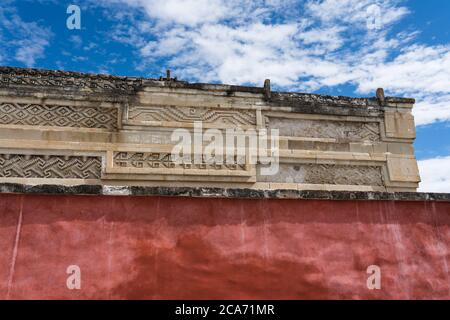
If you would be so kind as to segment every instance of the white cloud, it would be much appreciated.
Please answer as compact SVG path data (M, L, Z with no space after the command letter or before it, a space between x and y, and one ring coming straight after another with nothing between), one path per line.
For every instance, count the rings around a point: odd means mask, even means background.
M83 42L82 37L78 35L73 35L69 37L69 41L73 44L75 48L80 48L82 46Z
M397 6L397 1L387 0L326 0L322 1L308 1L306 7L310 13L317 17L322 21L328 23L349 23L355 26L367 27L367 22L370 22L375 19L374 23L380 27L385 26L398 20L409 12L407 7Z
M28 67L33 67L35 64L37 59L44 57L44 53L45 47L49 44L47 40L43 39L35 39L34 41L30 40L23 40L14 42L18 47L16 50L15 59L23 63Z
M450 120L450 44L426 45L414 42L418 31L412 30L394 33L390 27L410 13L401 0L274 0L270 1L258 0L164 0L102 0L103 3L140 11L139 19L132 21L134 25L119 23L113 33L113 38L136 47L144 61L140 68L161 58L182 78L195 81L218 81L224 83L261 85L265 78L270 78L275 85L285 90L310 91L347 84L353 84L361 94L373 96L376 88L384 87L387 94L417 98L416 120L419 126L441 120ZM142 13L147 17L143 21Z
M109 4L116 4L124 3L130 6L143 9L149 17L163 23L171 23L192 26L208 22L216 22L230 14L230 7L228 6L226 1L220 0L143 0L103 0L102 3Z
M445 157L437 158L427 160L419 161L418 163L422 181L420 185L419 191L424 192L450 192L450 156Z
M226 16L228 9L224 2L217 0L187 0L183 1L175 0L167 0L163 1L157 0L150 0L148 1L141 1L143 6L150 17L159 19L165 22L171 22L193 26L202 23L211 22L215 22Z
M417 45L411 45L402 50L392 61L386 61L384 58L374 63L367 62L357 67L353 70L355 77L352 81L357 84L358 91L362 93L367 93L372 92L378 87L384 87L389 94L395 95L415 97L417 102L413 110L417 126L429 124L438 121L446 121L450 120L450 45L431 46Z
M374 65L362 66L362 68L367 70L365 78L359 80L359 90L362 92L368 92L377 86L382 86L389 89L392 93L412 92L445 93L450 91L450 46L436 46L432 47L415 45L405 49L392 61Z
M434 95L429 95L421 97L419 92L417 102L413 110L414 115L416 120L416 125L428 125L438 121L450 120L450 94Z
M24 22L11 6L7 6L11 3L5 3L0 8L0 27L4 32L8 32L9 36L8 42L2 44L2 50L5 52L11 51L14 53L7 56L14 56L15 60L23 63L28 67L34 66L37 60L45 56L45 49L50 43L50 39L52 36L50 29L42 26L35 22Z

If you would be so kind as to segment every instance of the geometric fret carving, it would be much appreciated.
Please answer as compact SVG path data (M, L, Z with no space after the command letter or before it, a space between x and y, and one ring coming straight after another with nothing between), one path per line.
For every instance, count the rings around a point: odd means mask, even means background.
M205 108L167 106L132 106L129 110L128 119L134 121L158 121L190 123L197 121L210 124L219 124L239 126L240 125L256 125L256 112L247 110L229 110Z
M415 99L386 97L384 104L374 98L335 97L311 94L272 92L270 99L264 99L264 88L222 85L195 84L169 77L154 78L128 77L0 66L0 182L33 182L37 178L56 184L71 184L75 181L88 183L95 180L100 184L105 183L146 186L169 186L186 185L257 189L288 188L319 190L339 190L414 191L420 179L412 145L415 136L414 121L410 111ZM229 164L227 155L211 159L206 147L214 147L208 133L212 134L221 151L243 151L246 156L238 155ZM174 147L179 145L179 132L190 133L191 140L198 148L183 149L185 160L171 153ZM202 124L202 134L196 135L197 124ZM274 129L268 137L264 139L265 129ZM240 128L230 136L227 129ZM245 148L236 147L236 142L244 142ZM264 147L269 147L272 152L268 155ZM221 140L216 132L222 133Z
M273 176L262 176L258 177L258 181L271 182L314 184L345 185L383 186L381 166L344 165L330 164L280 164L279 172Z
M229 163L231 164L223 163L224 164L206 163L203 158L203 162L199 164L189 163L181 163L173 161L171 153L161 152L115 152L113 156L114 160L113 165L121 168L156 169L183 169L187 170L191 169L196 170L222 170L243 171L247 170L245 164L237 164ZM168 170L166 174L170 174L170 170Z
M36 178L50 178L73 179L99 179L101 176L101 157L79 156L66 156L44 155L5 154L0 154L0 177Z
M269 129L271 128L280 129L279 134L282 136L307 137L316 138L334 138L341 142L362 141L381 141L380 126L378 122L366 122L344 121L320 120L296 119L290 119L271 117L266 117L266 124Z
M377 166L340 165L322 164L308 164L303 167L306 173L306 183L321 184L350 185L364 185L381 186L383 185L381 167ZM294 170L299 169L294 166Z
M80 107L57 105L26 104L24 103L0 103L0 124L28 125L45 126L68 127L99 128L113 130L117 129L117 122L118 112L117 108L95 107Z

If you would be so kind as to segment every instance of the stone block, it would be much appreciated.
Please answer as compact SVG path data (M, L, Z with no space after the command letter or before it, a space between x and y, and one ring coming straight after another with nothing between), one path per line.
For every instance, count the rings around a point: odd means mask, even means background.
M408 157L393 155L388 155L387 160L387 166L390 180L397 182L411 182L416 183L420 182L420 177L417 162L414 157Z
M385 117L384 121L385 123L386 137L392 138L407 139L413 139L416 137L416 133L413 115L409 112L402 112L387 110L385 113Z

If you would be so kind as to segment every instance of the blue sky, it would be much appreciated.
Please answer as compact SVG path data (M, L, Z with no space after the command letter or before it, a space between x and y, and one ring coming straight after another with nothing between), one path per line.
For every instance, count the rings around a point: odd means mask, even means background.
M417 126L416 155L418 159L422 178L421 191L450 191L450 0L303 0L101 0L67 1L45 0L2 0L0 7L0 65L35 67L134 76L160 77L169 67L178 78L195 82L211 82L262 86L264 79L270 78L276 90L355 96L373 96L377 87L384 87L387 95L414 97L417 101L414 111ZM81 30L69 30L66 26L67 8L71 3L81 7Z

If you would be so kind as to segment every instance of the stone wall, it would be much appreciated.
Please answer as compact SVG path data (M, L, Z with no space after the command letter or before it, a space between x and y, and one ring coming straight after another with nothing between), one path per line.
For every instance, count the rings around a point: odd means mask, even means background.
M449 274L450 252L450 194L444 194L250 190L132 187L79 186L75 187L7 185L0 185L0 299L448 299L450 290ZM69 290L66 285L68 265L80 267L81 290ZM381 288L372 290L367 287L367 268L373 265L380 267ZM110 196L119 193L126 196Z
M308 94L271 92L267 85L263 88L207 84L193 84L173 79L150 79L84 74L70 72L12 68L0 68L0 183L77 185L84 184L153 186L227 187L261 189L392 191L415 191L420 180L412 143L415 137L415 128L411 110L414 99L382 97L372 98L358 98L334 97ZM171 160L170 153L174 145L170 138L174 128L184 128L192 131L196 121L201 121L204 130L213 129L241 128L247 130L278 129L280 134L280 170L273 177L260 174L262 165L249 163L221 165L212 164L178 165Z

